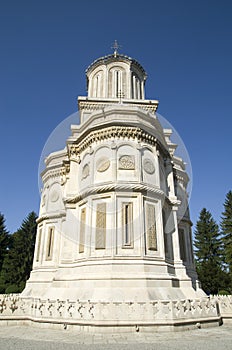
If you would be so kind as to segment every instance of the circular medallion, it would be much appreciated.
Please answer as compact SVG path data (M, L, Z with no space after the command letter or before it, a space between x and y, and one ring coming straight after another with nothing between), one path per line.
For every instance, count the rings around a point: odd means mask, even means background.
M90 169L89 164L85 164L83 167L82 172L82 179L84 179L88 177L90 172Z
M107 170L110 166L110 160L108 158L104 157L105 158L100 158L98 162L97 163L97 171L99 172L103 172Z
M150 159L146 158L147 159L144 159L143 163L143 167L145 171L149 174L153 174L155 171L155 167L153 163Z
M56 202L59 198L59 193L55 190L53 190L50 195L50 198L51 202Z

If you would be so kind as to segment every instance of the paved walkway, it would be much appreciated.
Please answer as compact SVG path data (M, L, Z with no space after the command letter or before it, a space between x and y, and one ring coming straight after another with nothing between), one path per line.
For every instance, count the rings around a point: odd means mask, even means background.
M219 327L179 332L163 332L148 334L144 333L122 334L97 334L81 333L68 330L57 330L33 327L34 326L0 326L0 350L71 350L105 350L107 349L114 350L118 349L123 350L221 350L232 350L232 325Z

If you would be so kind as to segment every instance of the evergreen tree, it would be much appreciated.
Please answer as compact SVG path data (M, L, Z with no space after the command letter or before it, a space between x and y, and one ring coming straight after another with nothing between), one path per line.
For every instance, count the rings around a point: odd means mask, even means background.
M5 222L4 216L0 213L0 270L1 272L3 262L6 254L9 247L10 241L10 236L7 230L6 231Z
M224 211L222 214L221 228L223 237L224 249L225 261L229 269L229 271L232 278L232 191L229 191L226 196L225 202L224 205Z
M224 288L224 281L226 277L225 273L222 269L222 242L220 238L219 227L213 218L210 212L204 208L200 213L199 219L196 224L195 237L194 243L195 247L196 263L197 272L203 288L207 294L218 294L219 290Z
M3 293L5 290L5 286L1 278L1 273L3 262L8 252L9 247L10 249L11 237L6 229L5 225L5 221L4 217L0 212L0 293Z
M12 248L9 251L4 260L2 268L1 279L5 286L5 293L16 292L21 292L24 288L27 279L29 278L32 267L36 234L36 221L37 215L32 211L23 222L19 230L14 233L12 238L13 238Z

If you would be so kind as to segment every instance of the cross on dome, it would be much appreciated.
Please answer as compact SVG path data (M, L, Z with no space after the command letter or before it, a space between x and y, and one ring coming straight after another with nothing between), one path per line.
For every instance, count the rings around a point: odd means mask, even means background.
M115 40L113 46L110 48L114 49L114 56L116 56L118 52L118 51L121 47L121 45L119 45L117 40Z

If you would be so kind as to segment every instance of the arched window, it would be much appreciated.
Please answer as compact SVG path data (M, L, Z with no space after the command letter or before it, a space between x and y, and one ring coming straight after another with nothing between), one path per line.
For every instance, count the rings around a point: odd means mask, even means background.
M98 98L98 97L102 97L102 71L100 71L94 75L92 82L93 86L92 84L92 96Z
M135 99L141 99L142 97L142 91L141 82L138 76L134 73L132 75L132 98Z
M114 97L118 98L118 96L119 98L122 92L122 71L118 70L117 69L114 73L113 89L114 93Z

